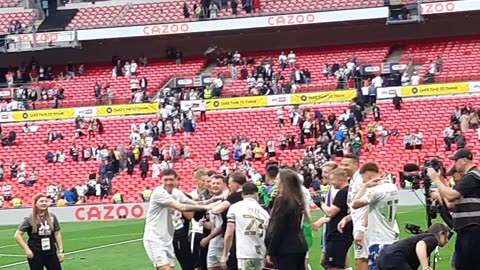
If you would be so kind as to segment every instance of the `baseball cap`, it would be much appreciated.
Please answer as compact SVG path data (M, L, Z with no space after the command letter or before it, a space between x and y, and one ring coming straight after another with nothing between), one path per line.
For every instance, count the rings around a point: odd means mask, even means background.
M457 171L455 166L451 166L453 167L444 175L447 176L453 176Z
M462 149L457 150L455 154L451 157L448 158L451 160L455 160L455 161L462 158L466 158L470 160L473 160L473 155L471 151L467 149L464 148Z

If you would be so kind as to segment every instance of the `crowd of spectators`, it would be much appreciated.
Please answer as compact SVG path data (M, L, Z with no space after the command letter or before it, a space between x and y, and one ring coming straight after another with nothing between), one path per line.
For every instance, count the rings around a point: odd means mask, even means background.
M142 180L147 177L158 178L163 170L170 168L180 159L190 159L192 154L189 144L172 144L168 146L160 142L162 136L172 136L176 133L182 132L188 137L194 130L195 116L192 110L182 112L167 98L158 114L158 119L148 119L142 122L132 122L129 139L129 145L121 144L116 147L112 147L105 144L101 145L90 144L78 145L73 143L69 149L48 150L45 157L47 163L81 162L95 161L99 164L98 171L92 171L86 181L71 187L51 183L47 188L47 193L53 201L62 205L81 204L93 196L103 198L112 194L112 183L115 177L123 171L132 176L138 172ZM78 138L85 136L89 140L98 135L102 135L104 131L103 124L100 119L88 119L78 116L75 120L75 132L74 137ZM19 169L17 174L12 175L11 179L18 179L24 181L27 186L34 185L33 171L27 181L27 176L22 174L23 170ZM60 131L48 131L48 138L47 143L56 140L61 140L65 138ZM18 164L24 164L20 161L11 165Z
M361 128L365 123L367 112L364 100L355 98L350 103L348 108L339 115L331 114L323 115L321 111L308 108L300 109L297 105L288 112L283 106L276 111L278 122L278 126L282 128L286 125L286 121L288 117L290 124L298 127L297 132L287 133L281 133L278 139L271 137L264 141L260 141L256 138L249 138L244 134L234 134L230 140L221 139L217 142L213 159L222 161L221 172L226 175L237 170L244 170L253 181L261 181L261 176L255 166L255 161L280 162L278 157L284 155L283 151L301 149L305 152L303 157L295 166L304 177L306 187L320 188L321 168L325 162L350 154L361 156L363 151L373 151L375 145L379 147L388 144L388 138L392 136L398 136L398 131L393 127L390 131L382 122L378 107L374 104L374 119L365 126L365 131ZM280 164L285 167L292 164Z
M14 98L9 100L2 100L0 103L0 112L9 111L34 110L38 102L52 102L52 108L61 108L67 94L65 89L49 82L70 80L76 77L81 77L86 76L87 72L84 64L76 65L69 63L64 68L59 70L55 69L51 66L46 66L40 65L36 59L32 58L29 64L21 63L18 68L11 67L5 76L6 83L7 87L15 89ZM130 84L132 92L131 103L147 102L148 98L146 93L148 84L146 77L137 77L137 72L139 68L147 66L149 60L145 57L141 57L136 60L126 61L123 66L121 60L116 60L113 66L112 75L113 78L122 77L132 77ZM114 91L108 82L104 83L102 87L101 82L96 82L94 86L94 96L97 100L97 104L114 104Z
M445 146L446 151L450 151L453 144L456 144L456 150L466 148L467 140L465 135L468 130L473 129L477 132L477 137L480 142L480 131L479 127L480 121L480 110L473 107L471 103L459 105L454 111L451 116L449 125L446 128L443 133Z
M239 11L239 8L244 10L248 14L261 12L261 4L260 0L240 0L242 1L234 0L202 0L199 2L194 4L190 10L189 6L185 2L182 8L183 15L186 19L191 18L207 19L208 18L213 19L217 18L219 13L224 9L228 12L230 7L231 15L238 15Z

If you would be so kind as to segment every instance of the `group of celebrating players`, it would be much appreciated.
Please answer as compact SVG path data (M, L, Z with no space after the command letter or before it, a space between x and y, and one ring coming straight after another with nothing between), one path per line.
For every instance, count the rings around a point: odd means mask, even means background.
M164 170L161 178L164 184L155 189L150 198L143 241L146 253L157 270L174 270L177 258L183 270L201 269L206 270L234 269L245 270L277 269L282 270L309 270L308 250L311 246L311 232L323 228L323 236L321 265L328 270L352 269L347 250L354 244L355 269L404 270L416 269L420 266L425 270L429 270L429 255L438 246L443 246L448 242L449 228L441 224L433 224L425 233L398 242L399 230L396 220L399 197L399 192L396 184L381 176L378 165L370 161L361 166L357 155L346 155L339 165L331 160L322 166L323 180L330 186L327 194L310 193L303 185L302 176L292 169L271 165L266 168L265 181L260 188L254 183L250 183L243 172L237 171L225 177L199 167L193 174L199 188L187 194L179 190L180 182L178 174L172 169ZM310 208L314 203L326 214L315 222L310 215Z

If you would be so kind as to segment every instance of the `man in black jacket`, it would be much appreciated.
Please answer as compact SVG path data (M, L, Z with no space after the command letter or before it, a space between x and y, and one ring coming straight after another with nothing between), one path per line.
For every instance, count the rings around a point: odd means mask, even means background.
M473 155L471 151L465 148L458 150L450 159L455 161L455 168L459 174L463 174L462 179L452 188L446 185L440 174L430 167L427 173L437 187L438 192L441 197L451 202L455 202L453 214L453 228L457 234L455 249L455 270L477 269L480 264L480 257L476 254L480 247L480 174L473 161Z

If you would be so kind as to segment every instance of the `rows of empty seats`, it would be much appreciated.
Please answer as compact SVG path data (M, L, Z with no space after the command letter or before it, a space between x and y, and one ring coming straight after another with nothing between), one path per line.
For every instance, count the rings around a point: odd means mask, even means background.
M126 7L122 5L117 6L93 7L79 9L78 13L74 17L71 22L67 25L66 30L78 29L88 29L104 27L112 26L115 20L120 14L123 9Z
M0 13L0 34L7 34L8 32L8 28L11 22L20 21L23 25L28 26L30 25L36 16L36 13L33 11L29 12L24 12L4 13Z
M122 17L120 24L124 25L139 24L162 23L163 22L180 21L185 20L182 10L184 2L179 1L173 2L163 2L153 3L137 4L133 4L129 7L127 12ZM196 1L191 0L185 2L192 9Z
M82 162L74 162L69 159L63 164L46 164L45 155L47 150L55 151L63 147L67 155L72 143L82 146L101 145L106 144L111 148L116 148L119 143L128 143L132 121L137 123L153 116L140 116L128 118L104 118L105 134L92 139L73 139L74 125L73 121L39 123L40 129L36 134L21 133L21 124L2 125L4 131L15 130L18 135L18 146L0 148L0 154L6 162L6 173L7 179L9 174L8 166L12 160L23 160L27 162L27 171L34 167L40 172L39 182L32 187L27 187L13 183L14 193L22 194L25 201L28 205L33 194L44 190L49 183L59 184L63 183L67 188L85 181L90 170L98 170L98 163L94 161ZM443 147L442 132L449 122L451 113L457 105L471 102L475 108L480 102L479 96L463 96L465 97L420 99L405 100L402 111L395 111L390 101L380 102L383 126L389 130L397 129L400 136L389 139L387 146L376 146L371 153L362 152L362 161L378 161L384 169L401 170L405 163L417 161L427 155L437 155L444 157L451 155L452 151L446 152ZM190 144L193 159L181 160L174 166L182 176L182 188L188 191L194 188L190 173L198 166L219 170L221 163L212 159L216 144L220 139L229 144L233 134L246 134L249 140L255 139L263 145L270 138L278 139L281 133L294 133L298 128L289 124L280 129L276 124L276 108L243 111L208 113L208 122L199 122L197 126L198 132L189 137L178 134L169 138L162 137L161 144L168 147L172 144ZM126 201L139 201L138 194L147 186L153 187L160 184L159 179L141 179L137 168L133 176L129 176L124 172L113 180L114 188L124 192ZM403 137L405 133L417 128L424 133L423 150L404 150ZM302 156L303 150L287 150L278 154L282 163L292 164ZM312 110L320 110L324 116L333 111L338 115L346 108L347 103L332 105L315 105ZM48 129L61 131L68 137L62 141L49 144L43 143ZM479 143L472 129L467 135L468 142L467 147L474 149L474 154L478 156ZM264 167L263 161L254 161L254 166L262 172ZM101 202L98 198L90 202ZM250 124L256 122L255 128ZM366 123L372 119L370 115ZM452 164L446 160L448 166Z
M53 86L57 88L64 88L65 92L65 99L63 103L63 107L74 107L95 105L96 101L93 90L96 82L100 83L102 87L109 83L114 93L114 103L128 103L131 98L131 81L134 77L122 77L112 78L112 65L85 65L86 76L80 77L78 76L71 80L47 82L40 82L47 88ZM181 65L177 65L171 62L164 61L154 62L152 60L146 68L139 68L137 72L137 79L139 80L144 76L148 81L148 88L149 94L155 92L169 80L172 76L194 75L199 74L206 64L206 60L202 59L191 59L193 60L184 61ZM52 104L44 102L38 102L36 108L51 108Z
M300 91L308 91L329 90L336 89L337 81L335 76L325 77L323 73L323 65L328 64L331 66L335 63L342 65L349 61L354 54L357 58L357 64L373 63L384 62L390 50L390 46L381 44L379 45L356 46L346 47L330 47L317 49L301 50L295 50L296 58L296 67L302 69L307 68L311 73L312 81L311 85L302 87ZM239 75L237 81L232 81L225 86L224 96L243 96L247 94L247 81L241 80ZM256 65L259 63L262 57L271 57L275 63L273 70L276 72L280 71L278 58L280 54L280 50L273 52L269 52L250 54L245 54L241 52L242 57L254 57ZM227 77L231 76L231 68L227 67L218 67L214 70L214 74L222 73ZM288 66L282 73L286 80L289 81L291 70ZM251 76L253 67L248 67L249 73ZM283 52L288 56L289 49ZM240 75L240 66L238 72Z
M431 41L419 41L410 43L407 48L403 56L404 59L408 59L412 56L416 63L423 63L423 68L420 75L423 76L429 71L430 61L436 61L438 55L443 58L443 71L441 74L437 74L435 78L437 82L444 82L478 80L480 79L480 38L475 39L439 40L433 42Z
M192 0L188 1L172 1L153 3L133 3L128 5L118 6L81 8L67 28L86 29L98 27L109 27L124 25L131 25L161 23L195 20L193 14L189 19L185 19L183 15L183 4L187 3L190 14L194 13L193 8L195 1ZM295 12L316 11L339 10L362 8L380 7L384 6L384 0L378 0L346 1L336 0L316 0L312 1L306 0L300 0L292 1L284 0L280 1L276 0L260 0L260 10L256 10L254 13L248 14L239 6L237 15L232 15L231 8L219 10L218 17L227 18L241 16L259 16L271 14L279 14ZM436 2L442 0L429 0L424 2ZM404 0L404 2L416 2L412 0ZM114 0L111 5L115 5Z
M0 0L0 7L3 8L14 7L18 5L19 1L20 0Z

